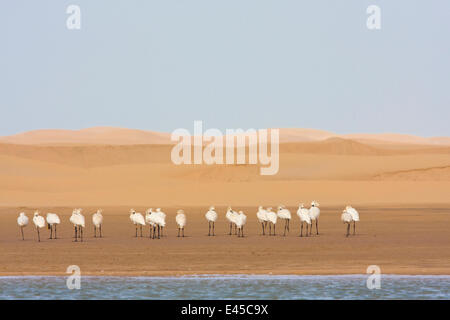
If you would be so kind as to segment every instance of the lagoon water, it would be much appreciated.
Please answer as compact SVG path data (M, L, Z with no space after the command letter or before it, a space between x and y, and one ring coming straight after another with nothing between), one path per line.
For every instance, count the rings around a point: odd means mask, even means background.
M197 276L165 277L106 277L82 276L80 289L69 290L66 285L67 277L47 276L22 276L0 277L0 299L450 299L450 276L419 276L381 275L381 289L368 289L366 283L368 275L312 276L230 275L201 275Z

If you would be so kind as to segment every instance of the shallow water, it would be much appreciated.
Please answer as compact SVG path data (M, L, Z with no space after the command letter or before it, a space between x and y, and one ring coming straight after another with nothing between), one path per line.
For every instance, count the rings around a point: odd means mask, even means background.
M280 276L250 275L203 275L201 276L164 277L104 277L82 276L80 289L69 290L66 285L67 277L46 276L12 277L0 277L0 299L450 299L450 276L417 276L381 275L381 288L369 290L366 284L368 275L314 276Z

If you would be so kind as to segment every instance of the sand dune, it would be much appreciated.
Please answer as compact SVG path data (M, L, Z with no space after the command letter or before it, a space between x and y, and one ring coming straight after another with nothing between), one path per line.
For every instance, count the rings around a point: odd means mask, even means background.
M309 142L283 143L280 147L280 168L278 174L271 176L260 176L259 165L174 165L170 160L171 145L160 144L100 145L92 144L78 145L35 145L0 143L0 203L4 205L108 205L143 204L153 201L166 205L203 205L211 203L222 204L258 205L262 199L277 203L293 204L319 199L324 203L337 205L343 201L362 204L385 203L448 203L450 199L450 146L398 145L370 145L348 139L330 138L326 140Z
M95 127L79 130L60 130L54 129L29 131L10 136L0 137L0 142L16 144L43 145L74 144L95 144L118 145L143 144L166 144L170 143L170 135L166 133L162 133L150 131L108 127Z
M39 130L30 131L9 136L0 137L0 143L24 144L31 145L90 144L125 145L142 144L171 144L170 134L151 131L109 127L94 127L80 130L59 130L55 129ZM450 146L450 137L435 137L427 138L410 135L389 133L381 134L338 134L322 130L294 128L280 128L280 143L305 142L320 141L332 138L337 138L348 139L369 144L393 144L432 145L445 145Z

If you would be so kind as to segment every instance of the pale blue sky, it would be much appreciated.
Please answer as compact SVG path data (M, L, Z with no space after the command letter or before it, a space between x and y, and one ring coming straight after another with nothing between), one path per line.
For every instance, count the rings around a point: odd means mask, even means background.
M0 7L0 136L34 129L51 128L79 129L94 126L116 126L169 132L181 126L192 130L194 120L203 120L206 128L304 127L328 130L340 133L367 132L393 132L432 136L450 136L450 1L374 0L303 0L161 0L157 1L127 0L64 1L2 0ZM366 7L371 4L380 5L382 12L382 30L372 32L366 28ZM70 4L80 5L82 15L82 30L71 31L66 28L66 7Z

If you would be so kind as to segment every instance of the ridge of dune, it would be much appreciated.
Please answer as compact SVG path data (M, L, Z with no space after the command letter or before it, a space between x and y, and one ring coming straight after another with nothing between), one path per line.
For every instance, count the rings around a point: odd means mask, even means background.
M111 127L93 127L79 130L55 129L45 129L29 131L9 136L0 137L0 142L6 143L32 145L84 144L96 144L119 145L146 144L166 144L170 143L170 134L158 132L134 129Z
M339 138L357 141L359 142L373 144L405 144L412 145L410 144L419 145L450 145L450 137L431 137L429 138L406 134L392 133L376 133L372 134L368 133L340 134L322 130L311 129L281 128L280 131L280 143L293 142L301 142L326 140L332 138Z
M78 130L56 129L44 129L29 131L8 136L0 137L0 143L31 145L97 144L114 145L153 144L173 144L170 138L170 133L166 133L146 130L132 129L106 126L104 127L94 127ZM421 145L450 146L450 137L423 137L405 134L390 133L370 134L361 133L349 134L338 134L323 130L303 128L280 128L280 143L305 142L324 141L331 138L339 138L356 141L367 144L408 145Z

